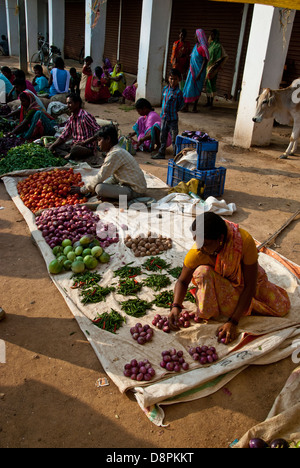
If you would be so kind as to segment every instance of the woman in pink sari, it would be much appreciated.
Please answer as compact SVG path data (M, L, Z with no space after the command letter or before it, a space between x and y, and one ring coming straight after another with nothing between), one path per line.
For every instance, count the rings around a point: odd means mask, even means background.
M224 338L226 345L236 339L237 333L236 329L241 318L253 314L265 316L282 317L290 311L290 302L288 294L285 290L269 281L266 273L258 262L258 253L254 239L249 233L233 223L226 221L215 213L207 212L195 219L192 228L195 244L185 257L183 269L175 287L174 300L169 317L170 329L178 329L177 321L189 284L193 283L195 287L194 294L196 301L198 318L206 320L216 319L221 315L229 320L217 330L218 341Z
M158 150L161 144L160 139L161 123L161 119L159 115L155 112L152 106L148 100L141 98L136 102L135 106L137 111L140 116L133 128L134 131L128 135L133 141L138 149L142 151L146 151L151 152L155 149ZM167 146L170 146L172 143L172 138L170 133L168 139ZM133 138L135 135L138 138L137 143Z

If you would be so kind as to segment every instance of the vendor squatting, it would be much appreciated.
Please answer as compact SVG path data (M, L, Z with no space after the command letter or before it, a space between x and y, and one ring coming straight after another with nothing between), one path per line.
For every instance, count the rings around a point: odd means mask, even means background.
M161 462L173 462L185 463L183 462L189 463L192 461L192 457L193 453L174 453L170 452L164 453L159 453L151 452L144 457L140 455L129 455L125 454L121 455L114 452L113 454L106 457L106 463L132 463L135 467L140 461L145 460L152 463Z

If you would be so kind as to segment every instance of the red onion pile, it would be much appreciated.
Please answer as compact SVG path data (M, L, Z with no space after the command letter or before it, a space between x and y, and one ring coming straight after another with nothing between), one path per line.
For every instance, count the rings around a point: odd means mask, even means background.
M147 359L143 361L138 362L136 359L132 359L130 363L126 364L125 364L123 373L125 377L129 377L133 380L142 381L150 381L155 375L155 371L152 366L150 362Z
M160 364L160 366L164 368L169 371L171 371L180 372L181 369L185 370L185 371L189 369L189 365L185 360L183 357L183 351L179 350L177 352L175 348L173 348L169 350L166 350L161 353L163 358Z
M156 314L152 322L152 324L158 328L163 330L166 333L170 333L170 329L169 325L168 318L167 316L161 316L160 314Z
M100 222L100 217L87 207L86 206L77 204L78 205L68 205L57 208L52 208L44 211L41 215L36 217L36 223L38 228L42 233L44 238L48 245L52 248L61 244L63 240L70 239L73 243L80 240L85 235L91 236L92 238L96 237L97 224ZM118 233L116 233L116 237L108 241L99 240L101 247L104 248L108 247L111 243L118 242Z
M137 341L137 343L143 345L148 342L152 340L154 331L153 330L148 324L144 325L143 327L141 323L136 323L136 325L130 329L130 333L131 333L133 339Z
M63 240L70 239L73 243L80 240L85 235L90 235L91 237L95 237L96 231L96 225L99 220L99 216L94 214L94 212L85 206L81 205L68 205L57 208L52 208L45 211L39 216L36 219L37 228L42 231L43 236L48 245L52 248L61 244Z
M215 348L204 345L205 346L199 347L193 347L189 349L189 353L193 359L203 365L212 363L218 360L218 355Z

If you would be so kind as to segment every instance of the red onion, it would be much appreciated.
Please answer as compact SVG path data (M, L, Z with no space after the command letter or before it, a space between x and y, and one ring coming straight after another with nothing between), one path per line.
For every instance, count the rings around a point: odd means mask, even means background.
M150 362L147 359L143 361L138 362L136 361L138 360L134 359L129 363L125 364L123 373L125 377L129 377L133 380L142 381L150 381L155 375L155 371L152 366Z
M189 368L189 364L185 362L184 358L183 357L183 351L178 351L177 352L175 348L173 348L169 350L162 351L161 356L162 354L162 361L160 362L160 366L165 369L172 372L173 371L178 372L182 369L184 370L188 370Z
M205 345L201 346L203 347L198 346L196 347L192 347L189 349L189 353L195 361L199 361L201 365L209 364L214 362L218 360L219 359L215 347L209 347Z
M36 223L37 227L42 233L48 245L52 248L61 244L64 239L69 239L75 242L80 239L83 235L87 234L94 238L96 237L97 224L100 223L100 217L87 207L78 205L67 205L62 207L45 210L41 215L36 218ZM100 245L104 248L103 241L105 241L105 247L108 247L111 243L115 243L119 241L119 236L115 228L114 233L114 238L107 241L107 233L100 243ZM110 223L110 229L113 233L113 224Z
M137 343L143 345L148 342L152 340L153 334L154 333L152 328L147 324L143 326L142 325L141 323L136 323L136 325L130 329L130 333L131 333L133 339L137 341Z

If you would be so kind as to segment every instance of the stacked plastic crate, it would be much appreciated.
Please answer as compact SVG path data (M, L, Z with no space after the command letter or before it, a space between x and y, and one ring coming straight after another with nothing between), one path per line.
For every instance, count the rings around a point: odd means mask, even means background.
M196 179L199 181L198 194L203 200L210 196L219 197L223 195L225 186L226 172L226 168L222 167L215 168L218 146L218 141L208 137L207 141L200 141L202 140L178 135L176 139L176 152L177 156L183 148L193 148L197 150L197 168L193 170L188 169L176 164L174 159L169 160L168 169L167 184L171 187L175 187L181 182L188 182L192 179Z

